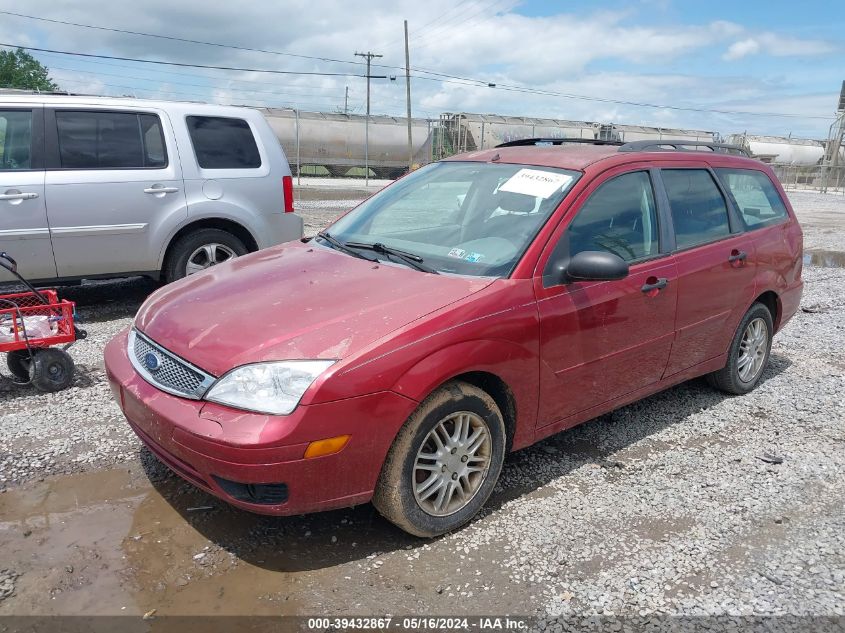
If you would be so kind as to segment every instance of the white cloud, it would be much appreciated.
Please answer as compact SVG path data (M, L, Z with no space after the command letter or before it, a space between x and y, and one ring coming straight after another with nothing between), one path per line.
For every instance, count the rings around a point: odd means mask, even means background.
M759 53L761 48L759 41L753 38L748 38L736 42L731 45L723 56L723 59L728 60L736 60L751 55Z
M248 47L359 62L353 52L372 50L385 56L374 61L399 68L373 67L373 74L399 74L398 81L372 79L373 113L404 114L402 19L408 19L412 38L411 66L503 84L527 85L540 90L632 101L727 109L726 103L755 104L768 111L776 110L768 104L790 92L800 102L803 93L814 92L802 112L819 115L816 85L829 79L818 75L810 91L799 76L767 77L755 66L767 56L797 56L824 53L832 48L830 43L755 30L721 18L693 25L652 21L653 7L637 10L566 13L532 18L508 10L516 1L497 5L501 12L480 11L490 2L375 0L362 5L316 0L287 0L283 3L208 4L207 0L144 0L143 9L129 0L95 3L89 0L29 0L26 13L45 17ZM69 88L100 89L112 95L126 90L115 86L136 86L140 95L332 111L343 107L345 86L350 88L349 109L362 113L366 91L364 78L266 74L152 66L115 61L73 59L37 53L51 67L75 68L73 75L57 70L54 75L75 81ZM786 123L783 119L730 117L694 112L651 109L418 79L413 80L414 113L435 117L442 111L475 111L716 129L723 131L754 126L777 134ZM364 73L362 66L141 37L4 17L0 22L0 41L30 43L47 48L204 64L294 70ZM707 77L679 74L677 68L687 60L713 59ZM747 57L754 69L737 78L734 63L719 66L720 53L728 63ZM809 130L828 126L823 122L804 122Z
M747 56L763 53L776 57L791 57L823 55L834 52L838 49L834 43L818 40L794 38L769 32L765 32L755 36L740 40L731 44L723 56L723 60L730 61L737 60Z

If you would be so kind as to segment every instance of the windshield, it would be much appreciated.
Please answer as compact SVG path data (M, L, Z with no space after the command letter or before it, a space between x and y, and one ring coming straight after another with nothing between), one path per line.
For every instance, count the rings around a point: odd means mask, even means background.
M376 244L417 256L429 268L440 272L482 276L508 276L527 247L579 176L579 172L543 167L507 164L448 161L427 165L376 194L327 229L331 237L351 246ZM365 255L402 264L401 259L368 249ZM325 240L319 237L317 241L327 247L333 247Z

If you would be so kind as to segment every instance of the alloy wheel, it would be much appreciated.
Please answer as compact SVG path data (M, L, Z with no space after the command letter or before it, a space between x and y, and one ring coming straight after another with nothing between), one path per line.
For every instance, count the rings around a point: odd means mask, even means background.
M201 246L192 252L187 261L186 270L186 275L190 275L210 267L237 257L237 253L231 247L218 243L210 243Z
M749 383L756 379L763 367L768 347L768 331L767 326L763 319L758 317L749 322L744 332L740 345L737 369L739 378L744 382Z
M439 421L426 437L415 459L412 484L415 498L421 509L432 516L446 516L459 511L469 503L478 491L486 478L490 465L492 449L490 432L486 422L477 414L465 411L454 413Z

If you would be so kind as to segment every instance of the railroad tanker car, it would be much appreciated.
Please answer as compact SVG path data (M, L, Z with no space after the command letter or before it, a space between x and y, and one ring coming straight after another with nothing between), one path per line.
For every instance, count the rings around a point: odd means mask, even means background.
M325 167L332 176L344 176L352 167L364 167L366 116L335 113L305 112L288 109L262 109L267 120L281 142L293 171L298 167L317 166ZM369 126L369 165L377 178L397 178L408 169L407 120L401 117L371 116ZM431 162L433 124L429 120L413 118L412 125L413 162L418 165ZM299 151L297 155L297 125L298 129Z
M655 139L676 139L713 142L719 140L719 134L708 131L597 123L584 121L468 113L444 113L440 118L440 126L445 132L437 137L438 144L434 151L443 155L479 149L488 149L502 143L527 138L574 138L612 140L625 142Z

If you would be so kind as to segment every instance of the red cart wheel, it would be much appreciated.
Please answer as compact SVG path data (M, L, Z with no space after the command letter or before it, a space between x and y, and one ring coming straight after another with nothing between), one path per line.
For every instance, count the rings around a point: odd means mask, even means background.
M33 386L40 391L49 392L59 391L66 388L72 384L74 372L74 363L69 354L63 350L51 348L45 348L33 351L33 359L29 367L29 378Z
M29 373L29 368L31 360L30 354L28 350L14 350L7 353L7 367L18 383L29 383L30 378Z

